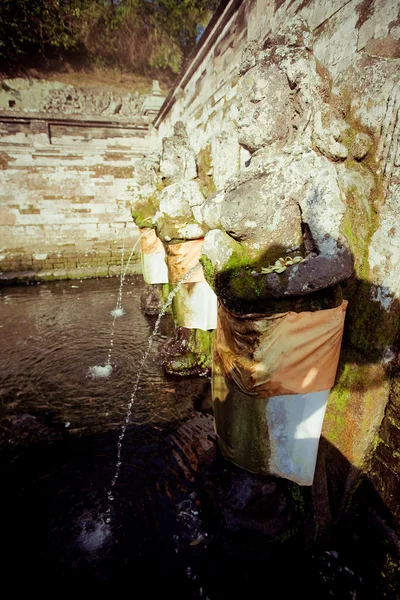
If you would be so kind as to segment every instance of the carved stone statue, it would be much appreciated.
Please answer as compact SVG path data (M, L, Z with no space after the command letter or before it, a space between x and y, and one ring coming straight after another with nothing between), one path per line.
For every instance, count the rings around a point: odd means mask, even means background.
M249 165L228 181L224 189L208 199L202 209L204 221L212 230L206 235L203 250L205 270L221 301L213 367L213 399L216 428L223 454L236 464L250 471L281 476L305 485L312 485L320 433L329 392L335 381L347 302L343 300L339 283L352 275L353 261L346 236L346 195L342 186L348 149L342 140L349 127L331 95L329 78L317 62L309 46L309 33L302 20L296 19L277 35L268 39L261 47L252 42L247 48L242 61L237 102L239 142L251 155Z
M162 150L156 184L151 194L138 195L133 208L134 219L141 226L153 227L159 241L161 240L165 249L169 284L171 289L175 288L184 278L184 282L174 296L172 310L176 327L174 341L168 340L161 350L161 357L165 369L172 373L187 374L208 372L211 365L211 349L217 314L217 298L205 279L202 267L199 262L205 232L209 229L203 224L201 209L205 199L202 193L197 176L196 155L190 146L185 126L180 122L176 122L172 136L163 139Z
M346 239L344 222L346 199L341 189L336 165L347 158L348 150L340 139L349 126L335 106L329 87L329 78L318 64L308 45L308 31L300 20L295 20L277 37L267 40L262 47L252 42L247 48L242 61L238 97L238 119L239 143L251 153L250 165L228 181L223 191L218 192L206 202L202 210L204 221L213 230L206 236L203 252L214 272L216 288L226 302L263 300L304 295L333 285L349 277L352 272L352 258Z

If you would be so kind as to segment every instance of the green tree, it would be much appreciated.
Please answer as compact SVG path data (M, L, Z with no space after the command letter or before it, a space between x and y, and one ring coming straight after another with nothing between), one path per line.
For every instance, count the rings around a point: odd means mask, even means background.
M62 56L74 51L84 52L88 61L116 66L140 73L157 70L162 70L177 73L185 56L189 53L195 44L201 28L205 26L217 4L217 0L0 0L0 61L14 63L28 55L48 55L56 51Z

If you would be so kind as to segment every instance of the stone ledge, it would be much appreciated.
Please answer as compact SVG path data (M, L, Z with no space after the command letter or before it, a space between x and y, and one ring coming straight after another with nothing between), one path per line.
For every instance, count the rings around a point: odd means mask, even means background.
M69 270L65 269L59 269L44 271L13 271L0 273L0 287L6 285L35 283L41 281L52 281L70 279L70 280L109 277L118 277L120 274L120 268L104 265L102 266L81 268L77 268ZM127 272L128 275L137 275L141 274L141 263L132 263Z

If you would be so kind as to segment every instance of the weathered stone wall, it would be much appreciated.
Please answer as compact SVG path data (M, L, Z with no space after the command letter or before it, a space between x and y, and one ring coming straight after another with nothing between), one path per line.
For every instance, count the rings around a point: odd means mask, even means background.
M151 94L140 94L136 91L128 92L97 85L78 86L55 81L48 81L44 79L38 79L18 77L0 80L0 111L6 111L11 114L20 115L24 113L66 114L87 116L116 116L128 118L144 115L149 112L156 113L164 100L157 80L153 82L153 89Z
M248 158L247 152L238 146L236 128L237 108L235 102L242 49L250 40L262 41L271 31L275 31L290 18L296 15L303 17L313 32L313 50L316 57L334 79L354 62L356 56L367 52L372 55L390 59L400 56L399 45L400 32L399 17L399 4L397 0L312 0L229 0L221 3L221 10L217 12L196 50L168 97L155 121L160 138L171 135L174 123L180 119L184 122L189 135L191 145L199 155L200 160L206 154L216 189L222 187L225 182Z
M51 81L16 78L2 80L0 84L0 271L5 279L12 280L11 271L18 278L56 278L113 275L119 273L122 247L131 248L138 236L138 231L131 218L130 207L136 187L135 165L139 159L152 153L149 126L163 100L158 82L154 80L152 93L147 95L87 87L79 87ZM131 261L130 272L138 271L138 252Z
M149 151L148 124L80 120L76 117L68 120L61 115L53 120L47 114L13 118L4 114L0 119L0 269L3 273L27 271L38 272L37 278L55 278L110 275L118 273L123 243L129 249L138 237L138 231L131 218L130 207L135 187L134 163ZM136 257L131 263L131 270L138 270Z
M344 290L350 302L341 364L326 415L324 435L328 445L326 461L333 490L332 503L347 496L359 472L366 474L387 506L396 514L396 498L400 495L398 442L399 412L397 369L400 284L400 224L398 143L399 137L399 3L394 0L224 0L154 122L158 130L149 135L138 128L106 136L98 122L73 125L57 121L56 115L4 121L0 164L4 164L2 194L3 264L13 268L22 268L54 256L49 268L63 267L54 259L68 256L68 244L84 253L106 251L112 263L116 236L129 220L129 202L136 185L132 171L138 156L148 155L153 146L159 151L162 137L171 135L175 122L183 120L197 158L198 181L205 197L224 186L228 179L245 165L250 155L238 145L236 101L242 50L250 40L263 41L272 31L276 34L292 16L302 16L311 31L310 47L317 62L319 76L326 81L332 107L343 116L346 126L339 133L329 132L343 147L343 154L330 158L346 200L345 233L355 260L355 275ZM33 262L12 264L18 253ZM108 134L117 123L108 122ZM317 144L312 151L321 152ZM331 457L335 452L342 460Z
M344 290L350 302L344 344L337 382L329 401L324 430L327 466L332 505L338 505L347 498L358 475L362 472L373 485L384 503L398 516L397 500L400 495L398 368L398 340L400 303L400 272L399 135L399 3L394 0L279 0L233 0L224 3L160 112L155 122L161 137L171 134L174 123L179 120L185 123L191 145L197 153L200 180L206 194L223 187L229 177L245 165L248 155L238 144L236 101L240 59L243 48L251 39L261 43L272 31L276 34L291 16L302 16L311 31L310 47L317 62L319 73L331 90L333 104L347 122L346 128L335 138L346 149L342 157L333 158L347 206L345 231L355 262L355 274ZM367 148L360 148L368 140Z

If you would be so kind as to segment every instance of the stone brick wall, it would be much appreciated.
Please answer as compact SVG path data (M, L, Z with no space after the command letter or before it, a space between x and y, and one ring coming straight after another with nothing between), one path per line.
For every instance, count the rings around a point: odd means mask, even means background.
M342 498L342 508L350 496L358 476L362 474L397 520L395 527L400 527L398 500L400 496L400 449L399 380L395 365L399 358L398 335L400 307L400 278L399 161L399 53L400 21L399 3L395 0L232 0L224 2L163 106L155 122L160 137L171 135L174 123L182 119L187 129L191 145L197 154L200 178L207 174L210 191L222 188L229 177L245 164L248 154L239 148L236 127L236 101L239 67L242 49L249 40L261 41L272 31L276 31L292 16L301 15L311 28L313 52L323 73L332 82L332 93L343 107L349 123L351 136L368 133L374 141L367 166L373 178L373 194L368 193L363 181L357 181L357 160L347 166L354 171L354 181L348 187L348 236L355 259L356 279L346 291L350 299L344 347L336 385L330 398L323 435L332 451L326 457L330 481L336 489L334 495ZM377 522L385 519L378 515Z
M392 382L389 400L379 434L376 439L375 446L375 451L372 456L369 473L371 481L380 494L384 499L386 505L390 510L396 519L400 522L400 502L399 504L400 490L399 480L400 474L400 382L399 373L397 373Z
M222 187L228 177L248 160L247 152L240 148L237 141L235 100L237 91L238 73L243 47L251 40L260 41L292 16L299 15L304 18L312 30L314 54L333 78L337 78L364 51L389 60L400 56L399 47L400 28L399 23L399 6L396 0L312 0L232 0L223 2L186 67L174 86L155 121L160 138L171 135L174 123L178 120L183 120L187 129L191 144L197 153L207 150L210 154L214 181L217 188Z
M114 275L119 273L122 247L125 243L128 253L138 236L138 231L131 218L130 206L135 187L135 162L150 151L147 123L140 119L134 122L101 118L91 121L76 117L41 115L14 116L4 113L0 117L0 271L9 276L10 272L35 272L38 279ZM137 272L139 266L137 254L131 262L130 272Z

